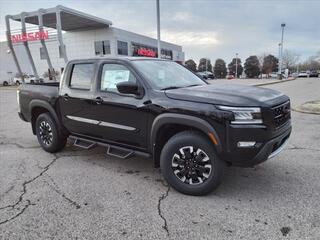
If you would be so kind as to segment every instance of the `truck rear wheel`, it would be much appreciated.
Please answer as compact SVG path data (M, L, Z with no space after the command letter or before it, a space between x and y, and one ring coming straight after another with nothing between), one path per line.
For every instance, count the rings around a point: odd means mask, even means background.
M213 145L205 136L200 133L192 131L185 131L177 134L170 138L163 148L160 157L160 165L162 173L169 184L179 192L190 195L205 195L216 189L220 184L222 180L225 166L225 162L219 159L216 153Z
M65 147L67 139L67 137L65 136L60 132L58 127L56 123L49 113L41 113L36 120L36 133L38 141L41 146L45 151L53 153L59 151Z

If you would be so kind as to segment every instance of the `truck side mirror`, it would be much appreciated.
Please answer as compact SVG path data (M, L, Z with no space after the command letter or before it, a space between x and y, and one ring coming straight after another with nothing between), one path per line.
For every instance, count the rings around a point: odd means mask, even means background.
M116 86L119 92L125 94L130 94L139 95L139 88L137 84L133 82L125 81L121 82L118 82Z

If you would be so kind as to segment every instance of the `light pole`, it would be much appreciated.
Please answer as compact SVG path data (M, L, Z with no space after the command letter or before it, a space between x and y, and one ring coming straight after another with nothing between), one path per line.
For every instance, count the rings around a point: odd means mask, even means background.
M281 81L282 77L282 65L283 49L283 42L284 32L284 28L286 25L287 24L283 23L281 25L282 30L281 39L280 53L279 66L279 78Z
M206 57L206 73L207 75L208 67L208 59Z
M281 51L281 43L278 43L278 74L279 76L280 65Z
M160 38L160 5L159 0L156 0L157 16L157 44L158 54L158 58L161 58L161 53Z
M238 65L237 61L238 57L238 53L236 53L236 65L235 74L235 78L237 78L237 71L238 73L237 69Z

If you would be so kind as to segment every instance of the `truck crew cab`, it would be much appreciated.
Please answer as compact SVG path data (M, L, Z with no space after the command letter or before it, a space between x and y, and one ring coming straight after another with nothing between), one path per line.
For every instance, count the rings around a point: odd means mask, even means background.
M37 135L39 143L46 152L57 152L64 148L68 137L79 147L90 148L96 145L106 146L108 154L126 158L136 153L151 156L156 167L160 166L162 173L169 184L182 193L193 195L204 195L216 189L222 181L224 168L228 165L251 167L273 157L283 149L290 135L291 130L290 113L290 101L288 97L279 92L269 89L240 85L208 84L186 68L172 61L148 58L93 58L93 59L71 60L67 65L59 85L54 83L26 84L21 85L18 91L19 113L20 118L31 123L33 134Z

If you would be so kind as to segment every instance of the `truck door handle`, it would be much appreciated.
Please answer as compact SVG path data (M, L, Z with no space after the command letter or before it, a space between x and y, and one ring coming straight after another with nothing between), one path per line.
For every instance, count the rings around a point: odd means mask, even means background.
M103 99L101 97L98 97L95 99L95 103L99 105L103 103Z
M69 99L69 95L68 94L64 94L63 96L64 100L68 101L67 100Z

